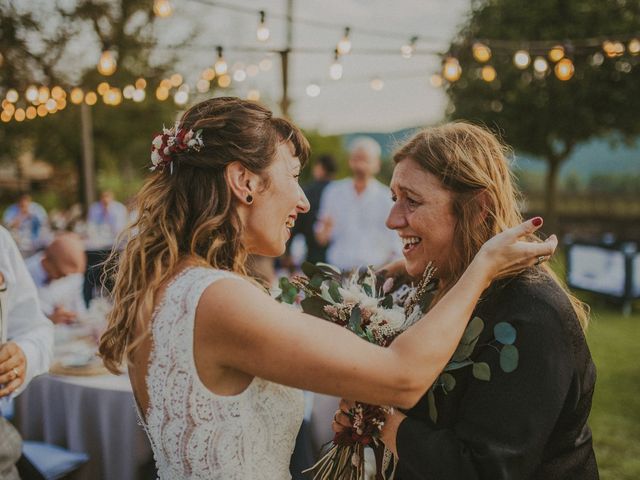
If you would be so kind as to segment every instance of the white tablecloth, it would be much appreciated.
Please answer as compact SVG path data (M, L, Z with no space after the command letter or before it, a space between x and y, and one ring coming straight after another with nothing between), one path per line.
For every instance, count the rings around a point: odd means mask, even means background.
M16 399L17 425L25 440L41 441L61 446L71 451L88 453L90 461L80 468L72 478L82 480L137 480L143 466L151 461L152 453L147 437L137 421L132 391L127 377L109 375L89 377L79 377L44 375L33 380L27 389Z

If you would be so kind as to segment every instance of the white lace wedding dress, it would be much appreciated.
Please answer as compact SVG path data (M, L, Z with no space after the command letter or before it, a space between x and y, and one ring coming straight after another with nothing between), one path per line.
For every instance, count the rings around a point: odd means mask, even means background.
M219 279L233 277L233 273L194 266L180 273L165 290L164 298L154 312L152 331L153 347L146 381L149 394L149 405L144 425L151 442L160 478L164 480L198 479L251 480L271 480L290 479L289 465L297 433L302 421L304 404L302 391L269 382L256 377L243 393L232 396L216 395L206 388L196 372L193 351L194 318L197 305L204 290L213 282Z

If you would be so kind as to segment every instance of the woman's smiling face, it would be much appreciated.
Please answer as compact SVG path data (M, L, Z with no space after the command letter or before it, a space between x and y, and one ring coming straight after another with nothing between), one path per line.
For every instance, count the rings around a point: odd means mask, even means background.
M448 260L454 247L454 234L456 223L456 218L453 212L453 193L445 187L437 177L423 169L416 161L408 156L396 164L390 186L394 202L386 222L387 227L397 231L403 242L403 252L406 262L406 268L409 275L416 277L421 276L429 262L433 261L438 270L437 277L446 278L450 274L447 270Z

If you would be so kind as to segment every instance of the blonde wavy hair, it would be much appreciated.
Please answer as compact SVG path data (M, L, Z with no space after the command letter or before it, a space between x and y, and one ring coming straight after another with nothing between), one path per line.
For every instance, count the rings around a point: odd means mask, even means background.
M438 178L446 188L454 193L453 212L457 220L454 232L454 247L447 266L451 275L441 287L435 301L439 300L457 281L484 243L499 232L517 225L523 221L519 206L521 195L516 186L507 158L513 152L486 128L464 122L455 122L440 126L427 128L419 132L395 152L393 161L397 164L407 158L413 159L425 170ZM550 276L567 294L583 329L587 328L589 316L588 306L575 298L546 262L535 269L529 269L526 274L533 277L538 276L543 272ZM535 235L531 235L529 241L542 241Z
M134 200L133 208L138 214L137 220L122 233L127 242L122 252L112 254L107 273L114 279L113 298L114 307L108 317L108 327L100 339L99 352L107 369L118 374L123 362L149 333L152 313L160 288L176 273L183 259L188 258L204 266L233 271L246 276L246 254L242 241L242 225L236 210L236 200L225 180L225 166L237 160L250 171L262 175L264 189L269 181L265 172L275 158L278 144L290 142L303 165L309 156L309 144L300 130L286 119L273 117L272 112L259 104L229 97L222 97L201 102L185 112L180 121L180 128L202 131L203 147L198 151L172 153L173 171L156 172L148 178Z

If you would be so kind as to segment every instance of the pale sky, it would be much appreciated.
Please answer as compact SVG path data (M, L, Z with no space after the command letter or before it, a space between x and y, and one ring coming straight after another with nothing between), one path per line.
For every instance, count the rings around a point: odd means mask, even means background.
M290 77L291 117L301 126L328 134L362 131L385 132L437 122L443 118L446 100L443 90L429 85L430 75L440 70L440 58L433 53L426 55L418 52L444 52L451 39L468 14L471 0L294 0L294 17L329 23L335 26L323 27L294 22L293 47L320 50L320 53L295 53L290 56ZM177 70L193 88L203 69L212 65L216 58L215 45L222 45L231 70L257 64L266 57L265 53L232 51L235 46L280 49L285 45L285 21L279 17L286 12L286 0L227 0L219 3L253 9L255 13L238 12L216 6L213 0L171 0L174 10L173 15L166 19L155 19L155 29L161 45L153 59L162 59L168 50L162 48L185 39L195 46L181 51ZM240 82L234 81L225 94L245 96L250 89L259 89L262 102L277 110L281 94L280 56L270 57L272 67ZM352 53L342 58L344 72L341 80L331 80L328 74L334 49L346 26L351 26ZM72 46L66 60L78 70L95 65L99 51L97 44L92 49L90 41L82 41ZM268 42L262 43L255 38L259 10L265 10L271 36ZM414 35L418 36L416 54L409 59L401 58L400 47ZM321 87L319 96L312 98L305 93L307 85L313 81ZM358 49L385 49L392 54L358 55ZM381 91L371 89L370 80L379 77L384 83ZM46 0L34 0L22 6L39 4L46 11ZM374 35L371 30L389 32L389 36ZM203 97L191 95L190 103ZM154 95L154 87L146 93ZM193 39L190 32L197 32Z

